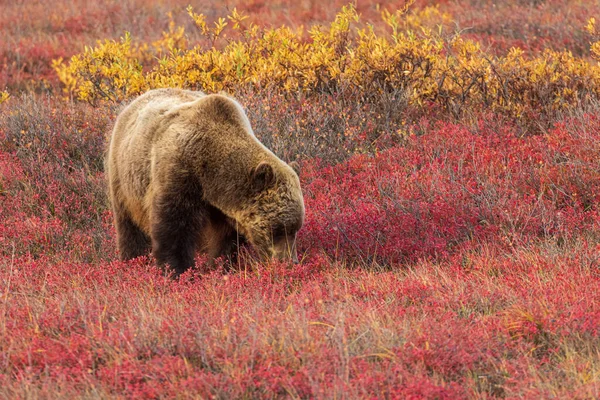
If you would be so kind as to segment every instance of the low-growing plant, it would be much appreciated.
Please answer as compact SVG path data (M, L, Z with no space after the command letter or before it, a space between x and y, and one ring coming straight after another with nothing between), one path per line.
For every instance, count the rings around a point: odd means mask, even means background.
M51 3L58 13L44 13L50 1L3 4L0 31L24 40L0 42L0 86L12 94L0 107L0 397L13 398L562 398L600 399L600 182L600 122L594 88L581 89L598 66L585 59L592 40L591 56L597 57L595 21L590 21L587 37L578 27L598 8L590 2L456 0L428 9L429 0L420 0L406 13L392 13L364 1L327 26L299 29L308 20L329 21L339 0L314 8L312 2L246 1L215 37L215 6L206 4L205 17L184 18L184 8L158 21L167 3L105 0ZM234 93L245 107L257 137L284 160L299 159L307 214L299 238L300 264L257 263L244 248L235 266L223 259L210 268L201 255L193 269L174 282L155 267L151 254L126 263L117 262L112 218L106 203L103 163L105 140L122 100L136 94L127 80L156 78L161 67L180 80L174 61L207 53L223 64L204 77ZM57 96L21 95L16 87L30 87L26 79L47 79L49 54L73 54L85 38L112 37L131 24L129 43L106 42L87 51L95 54L86 67L96 68L93 77L114 101L105 101L99 91L90 102L65 102ZM425 95L417 78L429 83L425 61L402 76L386 64L397 56L395 48L420 56L414 44L442 46L430 68L444 67L449 80ZM225 68L235 54L226 52L231 44L247 55L281 63L266 67L281 74L250 83ZM32 59L19 59L52 32L70 32L57 53L32 50ZM482 84L503 88L494 98L485 97ZM20 25L20 7L38 17ZM257 39L243 36L257 23ZM283 18L290 28L268 28ZM299 54L315 56L310 62L293 59ZM258 42L272 47L257 55ZM455 22L462 32L447 36ZM524 52L507 49L522 42ZM577 94L561 93L565 88L576 88ZM242 74L255 74L242 63ZM360 20L375 21L372 29ZM296 49L286 51L285 40ZM364 54L355 53L362 42Z
M128 33L120 42L107 40L71 58L68 64L59 59L53 64L67 92L82 100L93 102L102 99L118 101L152 88L163 87L183 87L213 92L223 90L235 92L245 87L276 89L291 96L311 96L340 93L349 101L372 103L392 94L397 106L417 108L420 115L427 115L433 107L457 119L464 117L474 120L473 110L486 110L506 115L532 128L560 113L597 100L600 93L600 67L565 51L547 50L533 57L526 57L521 49L513 48L505 55L495 56L483 50L477 42L463 38L460 33L445 32L442 27L449 17L435 8L428 8L407 16L407 8L394 12L382 11L382 19L391 32L377 33L371 24L361 24L356 10L350 5L343 8L328 27L311 26L307 36L302 29L260 27L252 23L245 25L245 16L234 9L227 18L220 18L211 26L204 15L195 13L191 7L188 11L205 40L191 47L182 38L184 28L171 28L160 42L151 46L133 41ZM160 56L148 69L142 68L143 60L150 59L158 47ZM439 29L431 28L428 22L434 14L440 22ZM224 40L226 32L233 38Z

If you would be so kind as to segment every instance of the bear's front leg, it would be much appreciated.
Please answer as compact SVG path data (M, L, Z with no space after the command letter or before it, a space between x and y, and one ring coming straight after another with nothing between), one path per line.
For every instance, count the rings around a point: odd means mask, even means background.
M238 234L227 217L218 209L210 205L206 205L206 213L207 221L202 227L199 250L208 256L208 266L213 267L215 258L223 257L231 261L235 261L235 254L237 250L237 244L239 241Z
M151 228L152 250L159 266L169 265L174 273L175 278L194 265L195 251L201 229L205 221L204 210L197 200L181 192L174 195L170 191L171 195L163 195L156 198L153 204L151 214Z

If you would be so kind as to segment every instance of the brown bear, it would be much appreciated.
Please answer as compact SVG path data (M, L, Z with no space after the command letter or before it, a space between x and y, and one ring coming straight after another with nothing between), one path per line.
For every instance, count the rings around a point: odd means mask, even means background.
M110 140L105 164L121 260L134 258L147 253L151 249L159 265L169 265L177 276L193 265L196 251L204 252L212 259L233 252L240 236L252 245L263 259L275 258L297 262L296 249L296 235L303 223L305 211L298 175L292 167L278 158L257 139L240 104L228 96L176 89L157 89L148 92L134 100L118 116Z

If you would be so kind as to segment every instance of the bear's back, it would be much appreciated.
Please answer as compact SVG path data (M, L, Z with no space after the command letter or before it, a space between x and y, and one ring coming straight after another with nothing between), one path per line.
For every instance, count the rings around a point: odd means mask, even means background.
M176 107L197 100L205 95L205 93L175 89L156 89L148 92L137 98L125 107L116 120L110 140L105 167L112 194L126 205L135 221L147 231L147 224L148 220L146 199L150 182L150 168L153 144L161 133L160 125L164 118L164 114Z
M160 126L164 119L164 115L171 110L184 104L189 103L204 97L205 93L176 89L158 89L150 91L139 97L125 107L116 120L110 141L108 154L109 162L109 167L115 167L119 160L134 160L138 162L148 157L151 143L156 140L156 136L161 133Z
M183 104L192 102L206 95L204 93L177 89L157 89L148 92L134 100L133 102L126 106L117 119L113 135L113 140L120 140L122 136L129 136L133 134L141 134L148 128L155 124L159 123L163 115L170 110Z

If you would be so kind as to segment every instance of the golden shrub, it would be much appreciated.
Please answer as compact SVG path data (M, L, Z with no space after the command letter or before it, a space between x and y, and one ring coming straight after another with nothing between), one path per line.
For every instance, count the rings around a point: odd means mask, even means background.
M0 91L0 104L1 104L8 100L10 96L10 94L8 92L4 91Z
M68 94L84 101L120 100L152 88L165 87L193 88L211 92L225 90L233 92L244 86L267 87L293 94L300 92L310 95L326 92L341 91L352 98L365 100L374 99L387 92L402 93L408 104L414 107L436 106L457 117L479 110L486 109L516 118L525 118L569 109L600 95L600 75L598 66L573 56L570 52L547 50L534 57L527 58L522 50L514 48L503 56L494 56L482 50L477 42L463 38L459 33L447 34L452 18L432 6L412 13L404 9L394 12L382 11L382 22L386 30L362 23L353 5L342 8L328 27L316 26L294 30L288 27L265 28L243 22L247 17L234 10L225 18L220 18L211 25L203 14L198 14L189 6L188 11L204 40L190 47L183 29L172 22L160 41L150 44L134 43L128 34L120 41L104 41L65 62L56 60L54 66ZM595 42L591 49L593 55L600 58L600 43ZM595 35L594 21L590 20L588 30Z

